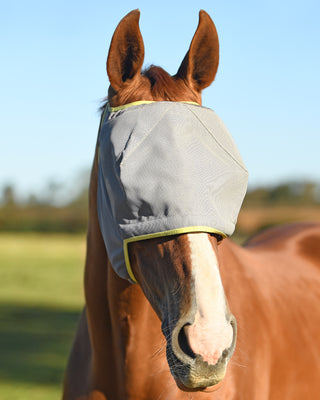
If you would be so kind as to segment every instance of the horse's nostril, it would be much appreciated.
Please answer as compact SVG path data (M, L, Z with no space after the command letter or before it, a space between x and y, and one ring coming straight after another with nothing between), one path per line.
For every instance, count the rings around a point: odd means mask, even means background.
M185 333L185 326L189 325L190 324L185 324L181 329L178 336L178 342L181 349L185 354L194 359L196 358L196 356L194 352L192 350L188 342L188 340Z
M222 353L222 357L225 358L227 358L229 354L229 349L225 349Z

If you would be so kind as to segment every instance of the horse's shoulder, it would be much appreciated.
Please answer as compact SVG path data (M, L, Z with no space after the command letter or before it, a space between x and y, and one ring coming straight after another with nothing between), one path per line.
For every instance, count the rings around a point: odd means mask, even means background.
M258 234L248 241L245 245L241 247L233 243L229 239L221 248L221 260L225 270L229 270L228 265L233 265L232 271L238 270L239 274L239 279L245 280L248 276L254 280L270 281L270 285L275 286L275 279L279 284L298 281L303 278L309 285L313 286L320 283L320 223L301 223L299 224L290 224L272 228Z

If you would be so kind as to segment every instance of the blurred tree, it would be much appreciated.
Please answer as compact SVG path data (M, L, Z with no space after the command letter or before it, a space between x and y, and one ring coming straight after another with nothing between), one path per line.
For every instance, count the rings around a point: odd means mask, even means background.
M63 191L63 184L51 179L48 183L46 188L45 191L45 203L49 205L58 205L60 201L61 194Z
M280 184L282 185L277 186L270 190L269 194L268 199L271 204L288 203L292 203L293 197L290 188L288 184Z
M14 188L12 185L8 184L3 189L3 203L5 207L11 207L15 206L16 203L15 198Z
M26 206L36 206L40 205L41 202L40 201L35 194L31 193L28 197L27 201L26 202Z

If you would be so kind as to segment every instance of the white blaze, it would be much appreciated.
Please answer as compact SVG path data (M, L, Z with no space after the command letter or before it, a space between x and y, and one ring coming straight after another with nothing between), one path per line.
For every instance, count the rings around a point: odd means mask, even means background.
M197 233L195 234L188 234L188 238L191 251L191 256L192 272L194 283L196 305L197 309L195 315L195 319L193 324L185 327L185 332L191 348L195 354L200 354L204 360L211 364L215 364L220 357L223 351L231 346L233 337L233 330L230 324L226 319L226 308L225 297L220 275L218 260L207 233Z

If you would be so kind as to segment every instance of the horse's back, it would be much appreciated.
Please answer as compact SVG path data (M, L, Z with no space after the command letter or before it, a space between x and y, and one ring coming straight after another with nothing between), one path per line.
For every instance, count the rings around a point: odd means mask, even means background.
M299 399L303 396L309 400L318 398L320 391L320 343L318 339L320 335L320 224L311 223L285 226L272 229L260 234L249 241L243 249L231 243L227 243L222 251L223 271L222 276L225 277L230 306L238 321L239 331L237 348L231 364L231 374L237 389L237 399L255 399L292 400ZM242 398L238 393L245 393Z
M315 241L320 239L320 222L307 222L303 223L299 223L283 225L274 227L257 234L248 240L244 247L249 248L257 247L263 249L271 246L278 249L274 244L284 244L288 241L293 241L300 244L303 249L313 252L313 255L320 259L320 246L314 247ZM313 247L310 247L309 243L313 243Z

